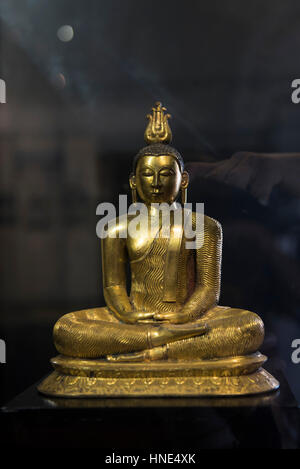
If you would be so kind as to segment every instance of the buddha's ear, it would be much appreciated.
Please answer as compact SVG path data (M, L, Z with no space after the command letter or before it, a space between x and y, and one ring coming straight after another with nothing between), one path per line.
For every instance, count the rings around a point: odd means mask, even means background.
M132 173L129 178L129 182L131 190L132 189L136 189L136 176Z
M189 183L189 175L187 171L183 171L182 175L181 184L181 189L186 189L188 187Z

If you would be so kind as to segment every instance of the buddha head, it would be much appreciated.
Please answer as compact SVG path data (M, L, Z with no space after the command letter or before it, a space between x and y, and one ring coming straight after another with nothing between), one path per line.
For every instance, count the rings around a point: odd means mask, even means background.
M164 114L165 108L162 107L160 103L156 103L156 107L152 109L154 115L148 115L149 123L145 132L145 141L151 144L140 150L134 159L133 166L133 171L129 180L133 196L133 201L136 201L136 191L142 201L147 205L154 203L165 203L172 204L177 198L180 191L182 192L182 202L186 202L186 191L189 181L188 173L184 169L184 165L183 158L177 150L169 145L172 135L168 123L169 115Z
M140 198L145 204L158 203L165 203L172 204L177 198L180 190L185 191L188 185L189 179L188 174L184 169L184 162L179 152L174 148L168 145L156 143L143 148L139 151L134 160L133 168L133 172L130 177L130 185L131 189L136 190Z

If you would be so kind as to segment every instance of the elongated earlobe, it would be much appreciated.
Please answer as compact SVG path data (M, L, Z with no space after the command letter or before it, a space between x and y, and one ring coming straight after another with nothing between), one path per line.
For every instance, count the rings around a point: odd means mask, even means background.
M181 190L181 203L183 204L187 203L187 189L189 182L189 176L186 170L182 173Z
M132 174L129 179L130 189L131 187L132 202L133 204L137 202L137 198L136 183L136 179L135 175Z
M136 189L131 189L132 201L133 205L134 204L137 202L137 194Z

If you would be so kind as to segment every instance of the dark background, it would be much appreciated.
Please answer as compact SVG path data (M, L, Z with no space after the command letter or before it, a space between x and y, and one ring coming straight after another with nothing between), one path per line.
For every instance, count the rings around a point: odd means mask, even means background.
M300 5L298 1L267 0L185 1L153 0L149 3L138 0L0 0L0 77L7 82L7 104L0 104L0 208L1 302L0 337L7 342L7 364L0 364L0 398L1 404L49 372L49 358L55 354L51 334L54 321L69 311L103 304L100 245L95 233L97 204L103 201L116 202L118 193L129 193L127 180L132 159L143 144L145 117L156 100L161 100L172 115L173 144L190 164L191 182L189 201L205 201L205 212L221 221L224 231L223 285L221 303L257 311L265 321L267 333L263 351L276 358L283 369L296 396L300 399L300 366L291 362L291 341L300 336L299 285L300 152L300 107L291 102L291 81L300 77ZM58 40L57 31L61 25L72 25L75 37L69 42Z

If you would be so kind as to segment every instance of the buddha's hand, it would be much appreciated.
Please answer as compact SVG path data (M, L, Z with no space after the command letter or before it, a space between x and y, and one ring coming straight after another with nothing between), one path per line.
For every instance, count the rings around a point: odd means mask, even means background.
M128 313L123 318L124 322L130 323L132 324L149 320L153 318L154 314L153 312L139 311L132 311Z
M155 313L154 315L154 319L158 321L165 322L169 322L175 324L187 323L192 321L191 315L188 313L182 312L178 311L180 312L163 312Z

